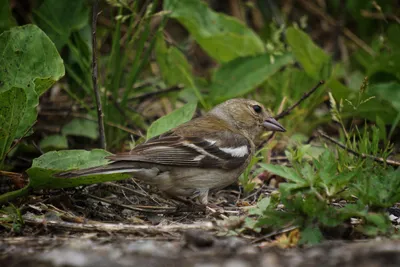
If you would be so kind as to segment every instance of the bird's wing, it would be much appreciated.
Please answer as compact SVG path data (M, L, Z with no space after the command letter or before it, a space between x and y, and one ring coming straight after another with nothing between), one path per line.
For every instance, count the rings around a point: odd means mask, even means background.
M115 162L127 161L153 163L165 165L207 168L214 168L233 169L243 165L251 153L251 145L245 137L237 133L229 131L208 132L206 137L194 136L185 137L177 135L172 132L153 138L142 144L136 147L130 152L106 157Z

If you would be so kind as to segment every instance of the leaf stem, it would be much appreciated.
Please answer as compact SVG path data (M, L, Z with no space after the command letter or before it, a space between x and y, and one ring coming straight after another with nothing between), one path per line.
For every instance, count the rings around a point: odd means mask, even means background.
M32 190L32 189L29 183L28 185L18 190L10 192L0 195L0 204L3 204L13 200L17 198L29 195L29 194Z

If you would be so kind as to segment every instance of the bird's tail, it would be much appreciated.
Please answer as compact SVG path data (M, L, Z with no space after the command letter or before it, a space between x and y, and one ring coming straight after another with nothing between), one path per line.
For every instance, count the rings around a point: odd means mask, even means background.
M132 168L132 166L126 166L128 165L121 162L115 162L108 165L89 168L77 170L68 171L55 174L54 177L63 178L72 178L84 176L95 175L111 174L120 173L130 173L134 172L138 170L137 168Z

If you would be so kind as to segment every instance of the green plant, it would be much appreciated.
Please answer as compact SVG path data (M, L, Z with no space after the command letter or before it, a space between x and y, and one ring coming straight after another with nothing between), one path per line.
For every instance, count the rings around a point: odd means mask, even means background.
M255 213L257 217L254 227L271 228L277 228L289 225L297 225L302 231L302 237L300 242L311 243L319 241L323 238L323 234L327 229L341 226L352 218L357 218L362 221L355 229L367 235L375 235L379 233L388 233L393 230L385 212L387 208L400 201L400 170L395 170L390 167L386 167L371 160L349 155L347 151L340 149L333 151L327 148L318 158L310 161L298 158L298 152L293 151L290 158L292 167L260 163L261 168L285 178L288 182L280 184L279 190L281 202L284 206L284 210L277 210L275 205L267 205L264 210L259 210ZM376 145L379 140L379 132L374 130L371 135L367 134L361 135L357 143L363 145L354 147L358 152L365 151L376 151ZM348 202L342 207L334 207L334 203L342 199ZM389 150L383 150L380 154L386 154Z
M24 221L22 217L20 209L11 204L1 209L0 210L0 226L1 226L12 231L16 233L20 233L24 224Z
M28 25L20 27L15 27L8 31L3 32L0 36L0 51L3 56L0 59L0 64L6 70L0 72L0 166L1 167L6 155L10 150L12 143L15 138L21 138L31 133L31 128L36 120L38 112L36 108L39 102L39 98L47 89L64 75L64 67L61 59L54 45L44 32L34 25Z
M146 139L162 133L190 119L196 111L202 112L228 98L243 97L257 99L274 111L296 102L303 93L323 79L327 83L282 120L290 141L276 140L287 146L286 152L291 168L261 163L266 151L259 152L239 179L246 193L251 193L257 185L252 178L266 170L286 178L289 182L281 185L279 192L259 201L246 220L247 227L259 232L272 228L299 226L302 234L302 242L311 243L320 241L329 229L345 225L354 217L361 221L355 228L358 232L370 235L390 232L391 228L384 211L399 199L399 171L364 157L357 157L343 150L303 144L319 126L338 129L340 141L357 154L367 154L386 159L394 150L392 145L400 120L400 29L397 23L389 21L376 23L360 15L360 10L373 10L378 5L383 15L393 13L393 6L383 1L348 1L345 12L348 16L350 29L361 38L361 44L349 39L333 53L326 52L326 38L319 38L314 29L319 27L308 27L305 17L298 21L267 22L271 16L265 13L265 3L257 0L257 6L264 15L265 25L261 28L252 28L233 16L214 11L211 5L199 0L179 1L175 0L147 1L108 0L102 3L104 12L100 14L108 23L98 23L96 52L98 50L99 82L105 117L107 142L110 150L123 150L128 134L126 127L147 131ZM0 32L0 51L4 56L0 58L0 169L12 169L14 148L26 140L38 115L37 106L40 98L51 85L60 80L66 70L66 77L58 84L76 104L80 117L60 126L60 132L40 137L39 145L46 153L34 160L27 172L31 181L27 187L0 196L0 202L6 202L40 189L73 187L108 181L126 179L126 175L90 176L68 180L52 178L54 173L71 169L105 164L104 156L110 154L103 150L84 151L80 150L50 151L59 149L74 148L71 136L79 136L95 140L99 138L92 91L91 66L92 49L91 44L90 7L87 1L71 0L45 0L33 3L33 12L27 11L26 19L36 25L18 27L7 1L1 1ZM167 93L169 108L166 116L143 116L137 108L142 100L141 94L155 92L155 88L169 88L184 85L182 90ZM203 76L196 74L190 49L195 42L210 58L213 64L205 69ZM169 37L168 20L178 23L187 33L183 39ZM327 1L326 12L335 17L340 10L339 1ZM350 54L346 60L339 59L338 52L344 56ZM332 37L342 38L333 28ZM303 137L301 142L294 141L295 135ZM338 199L346 201L341 207L337 206ZM139 143L146 138L139 137L132 141ZM358 119L367 119L367 123L358 123Z
M259 168L254 171L254 167L262 160L264 159L263 153L267 149L261 149L253 156L248 166L239 178L239 181L243 187L245 193L247 194L252 191L254 190L254 189L257 185L253 180L253 178L258 176L263 170Z

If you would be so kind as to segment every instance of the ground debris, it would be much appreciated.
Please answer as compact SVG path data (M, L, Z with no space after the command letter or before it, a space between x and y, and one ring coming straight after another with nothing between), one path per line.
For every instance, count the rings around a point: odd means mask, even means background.
M137 241L123 236L102 238L85 235L65 238L57 237L52 238L46 237L20 237L6 238L0 241L0 265L13 267L22 266L96 266L100 267L105 266L213 266L271 266L275 267L318 266L330 267L337 266L351 267L366 266L400 266L400 241L373 241L348 243L344 242L328 242L309 248L288 249L268 248L261 249L244 241L229 237L219 238L209 236L204 232L192 232L182 239L173 241L143 240ZM194 234L203 236L200 240L208 240L208 242L193 243Z

